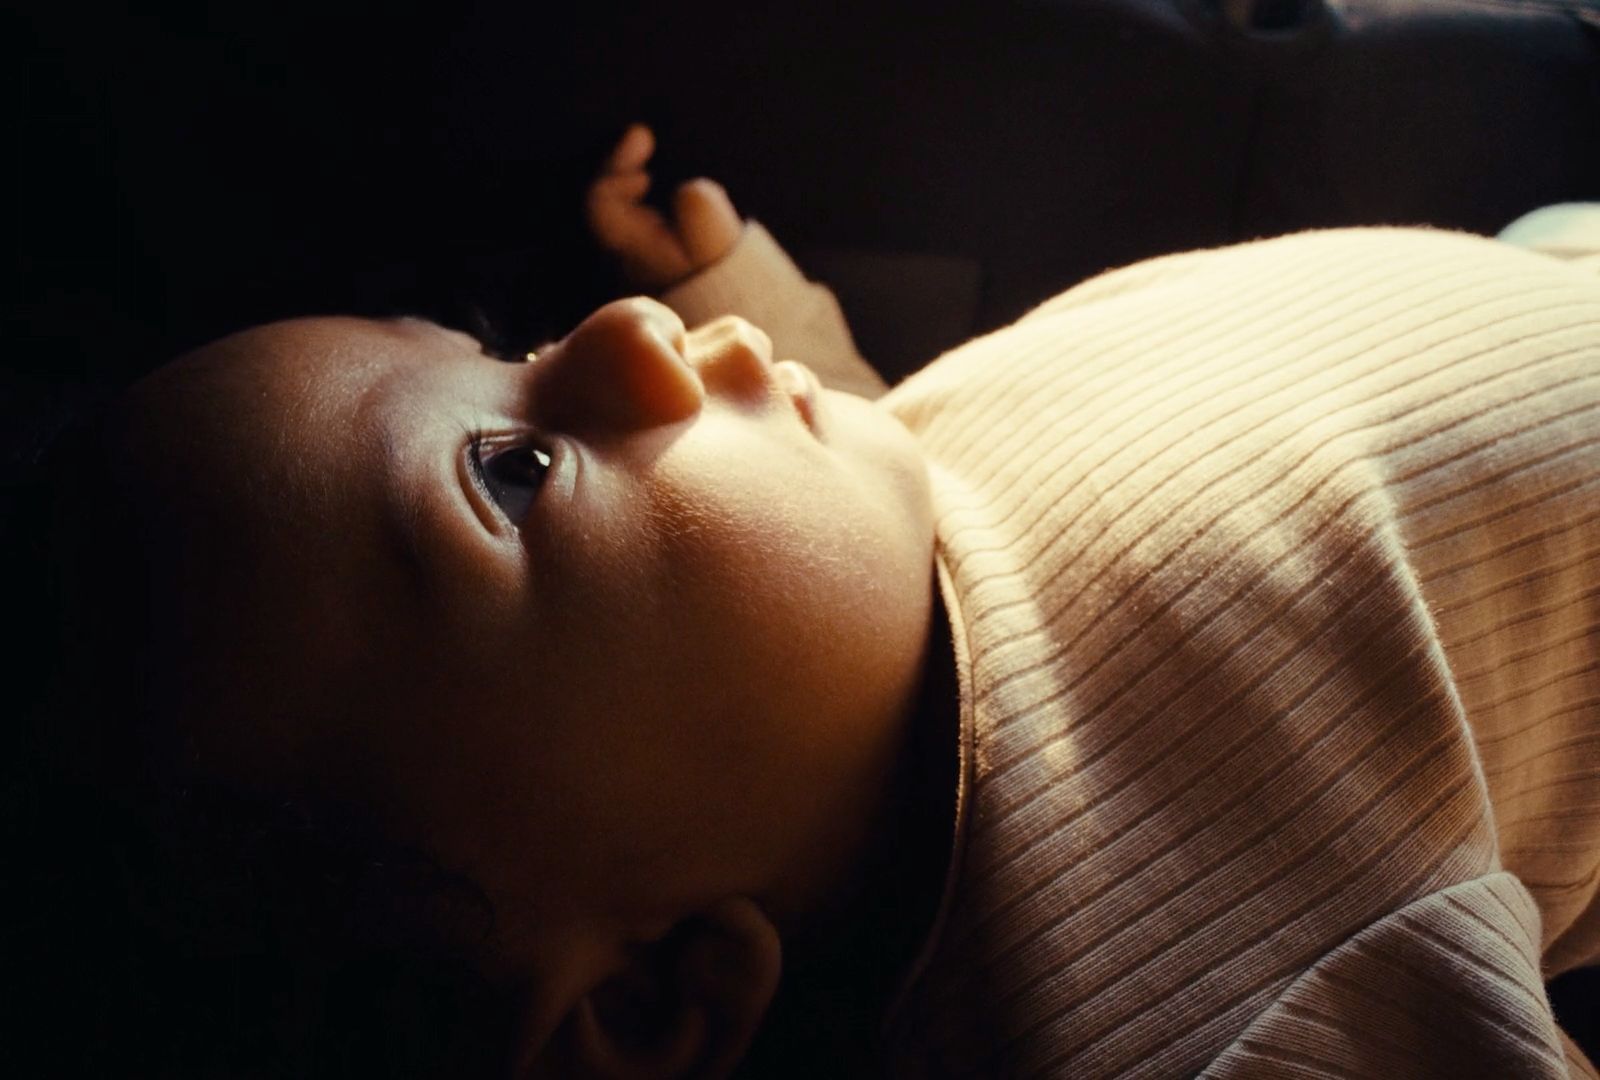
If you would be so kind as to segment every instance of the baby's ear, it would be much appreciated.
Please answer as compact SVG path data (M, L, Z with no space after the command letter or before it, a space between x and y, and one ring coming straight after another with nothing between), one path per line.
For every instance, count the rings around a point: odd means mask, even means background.
M741 1060L760 1025L777 986L781 959L780 939L770 918L749 898L733 896L681 921L662 939L630 948L626 961L573 1002L543 1047L537 1049L525 1074L537 1078L583 1078L587 1080L710 1080L727 1076Z

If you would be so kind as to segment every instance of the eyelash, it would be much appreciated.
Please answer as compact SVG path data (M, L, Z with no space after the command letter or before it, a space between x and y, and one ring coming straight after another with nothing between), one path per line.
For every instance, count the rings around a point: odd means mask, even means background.
M467 434L469 463L474 480L487 498L515 523L520 521L542 490L553 459L549 452L530 443L508 442L479 428L471 428ZM529 450L535 455L539 467L545 471L520 512L514 512L503 505L496 490L497 484L491 473L494 463L504 454L515 452L523 449ZM504 362L535 362L547 350L558 342L548 339L525 353L519 358L482 346L485 353Z
M503 441L476 427L468 433L468 456L474 479L487 497L514 523L520 522L539 495L548 479L548 473L553 461L552 453L528 441ZM502 504L502 495L496 490L502 483L492 475L495 462L505 455L525 450L532 453L542 472L537 483L528 492L526 503L516 510Z

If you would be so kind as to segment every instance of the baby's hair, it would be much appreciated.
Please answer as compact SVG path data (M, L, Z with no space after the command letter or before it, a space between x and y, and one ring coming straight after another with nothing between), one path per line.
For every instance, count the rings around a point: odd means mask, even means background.
M389 837L351 807L211 783L185 769L147 669L171 643L151 634L149 560L107 463L116 454L114 410L95 410L57 428L52 448L8 473L5 491L12 624L27 638L13 665L14 714L3 783L10 891L24 909L9 923L8 980L22 995L8 1011L14 1052L65 1075L273 1076L469 1076L500 1071L509 1048L512 1001L479 973L478 953L494 928L494 910L474 882Z

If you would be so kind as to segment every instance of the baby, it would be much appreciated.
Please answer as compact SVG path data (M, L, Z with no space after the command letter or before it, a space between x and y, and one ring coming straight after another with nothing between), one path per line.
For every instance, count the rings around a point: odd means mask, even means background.
M486 931L455 943L507 1021L494 1053L516 1076L723 1077L756 1045L764 1071L811 1046L848 1067L909 1076L1187 1075L1570 1075L1590 1067L1550 1016L1542 978L1600 959L1600 672L1592 661L1600 641L1600 281L1551 257L1457 234L1379 229L1312 234L1147 262L1088 282L941 359L888 394L852 349L837 307L707 180L680 189L671 222L647 206L649 131L627 132L589 193L590 227L640 287L664 294L610 303L520 364L493 360L470 337L418 320L300 319L243 331L173 363L139 384L119 413L108 471L149 576L144 622L169 781L335 808L473 884L493 914Z

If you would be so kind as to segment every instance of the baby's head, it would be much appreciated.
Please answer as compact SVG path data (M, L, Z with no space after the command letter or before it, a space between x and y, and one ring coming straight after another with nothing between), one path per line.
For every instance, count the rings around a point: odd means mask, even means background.
M427 322L318 318L271 324L230 337L162 369L135 389L124 412L116 465L157 561L164 621L158 702L179 736L184 771L231 787L355 806L391 838L474 880L495 909L494 930L478 958L487 977L517 996L517 1057L536 1075L697 1075L730 1069L756 1029L777 982L782 937L850 887L889 791L926 650L931 606L932 527L924 465L908 432L871 402L820 389L805 368L773 361L765 334L732 318L688 332L669 309L641 298L608 305L525 364L486 357L475 340Z

